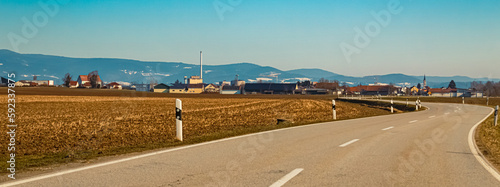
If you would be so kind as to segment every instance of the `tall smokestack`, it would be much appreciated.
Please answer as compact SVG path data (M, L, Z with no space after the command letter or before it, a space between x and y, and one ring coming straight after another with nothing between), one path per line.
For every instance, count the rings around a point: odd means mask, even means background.
M202 51L200 51L200 79L202 79L202 73L203 75L202 66Z

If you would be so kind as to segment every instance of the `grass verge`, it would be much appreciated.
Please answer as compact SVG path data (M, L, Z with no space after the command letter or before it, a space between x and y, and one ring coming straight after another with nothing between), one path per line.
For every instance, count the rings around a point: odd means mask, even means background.
M359 104L370 107L376 107L385 110L390 111L391 104L390 103L385 101L369 100L346 99L345 99L336 99L340 101L354 103ZM415 105L411 105L411 104L408 105L400 103L394 103L393 107L396 112L399 111L404 112L415 111L416 109ZM423 106L422 109L425 109Z
M481 152L488 161L500 172L500 126L494 126L494 114L488 117L482 124L480 124L476 130L475 136L475 140L477 145Z

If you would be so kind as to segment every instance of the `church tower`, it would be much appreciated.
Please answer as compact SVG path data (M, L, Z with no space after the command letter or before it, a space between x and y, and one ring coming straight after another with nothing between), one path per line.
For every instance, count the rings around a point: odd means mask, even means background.
M426 83L426 77L424 73L423 86L423 88L426 88L427 84Z

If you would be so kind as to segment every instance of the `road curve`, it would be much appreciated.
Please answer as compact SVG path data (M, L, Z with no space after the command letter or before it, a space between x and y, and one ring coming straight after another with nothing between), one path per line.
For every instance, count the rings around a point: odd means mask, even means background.
M185 186L363 186L500 186L500 182L479 163L469 146L468 135L471 128L491 113L491 108L472 105L433 103L424 103L429 109L424 111L321 123L236 137L205 143L169 149L130 158L23 179L19 179L0 185L4 186Z

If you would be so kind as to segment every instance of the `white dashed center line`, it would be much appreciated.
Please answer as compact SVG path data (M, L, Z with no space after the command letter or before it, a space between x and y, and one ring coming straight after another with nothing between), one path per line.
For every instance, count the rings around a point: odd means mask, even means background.
M408 122L410 123L414 123L418 121L419 120L414 120L412 121Z
M360 139L354 139L341 145L338 146L340 147L344 147L348 146L348 145L353 143L359 140Z
M392 126L382 129L383 131L388 130L393 128L395 127Z
M271 185L270 187L280 187L282 186L287 182L297 175L302 171L305 170L302 168L298 168L294 170L283 177Z
M429 116L429 118L433 118L437 116L434 115L433 116Z

